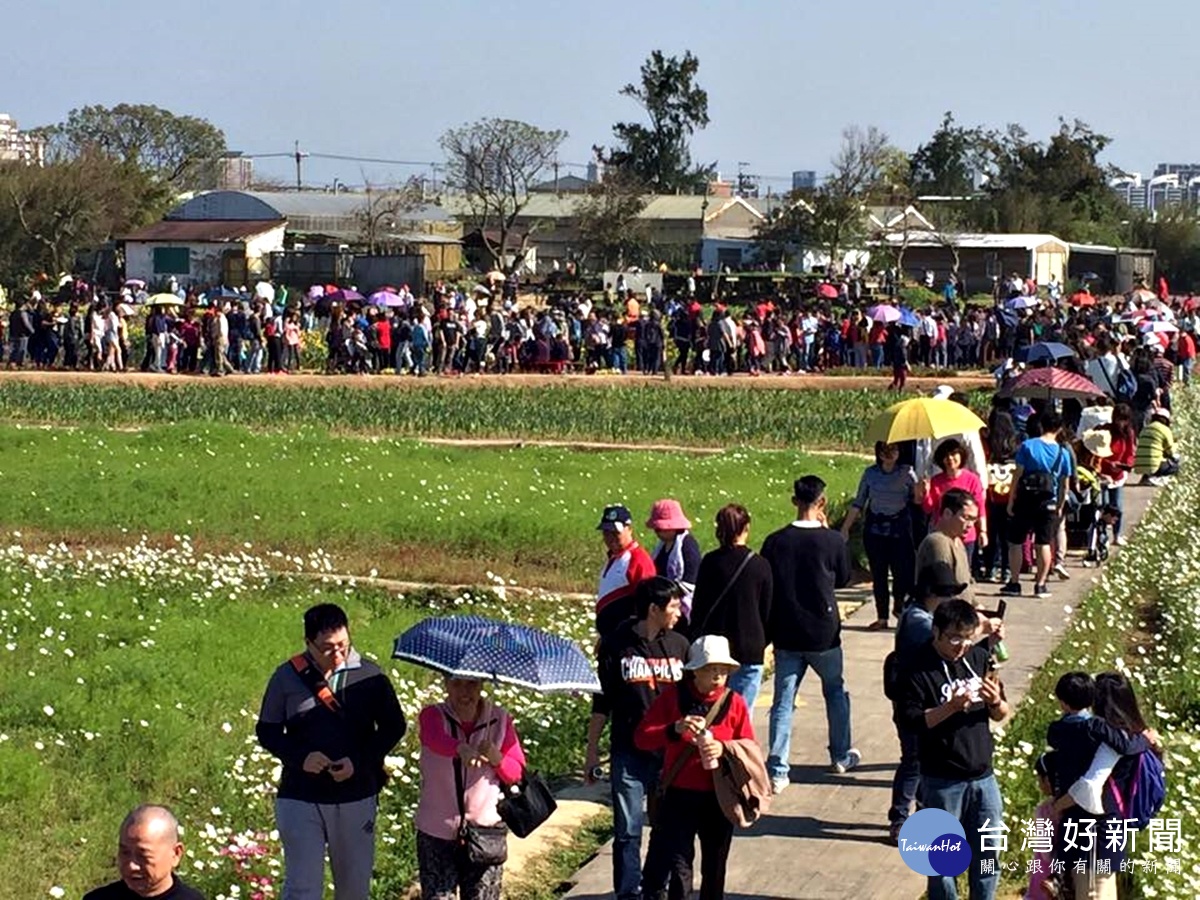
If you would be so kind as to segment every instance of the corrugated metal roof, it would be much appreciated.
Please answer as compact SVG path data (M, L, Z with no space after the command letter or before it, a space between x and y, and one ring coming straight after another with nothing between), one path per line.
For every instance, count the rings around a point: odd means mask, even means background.
M199 194L168 213L168 218L174 220L222 220L282 218L292 219L309 218L352 218L364 209L367 199L365 193L355 192L328 193L316 191L278 191L266 192L244 191L213 191ZM403 218L417 221L442 222L450 220L450 215L441 206L425 205L404 214Z
M906 235L891 233L885 235L883 239L886 243L899 244L906 242L908 247L952 245L959 248L976 249L1020 249L1031 251L1040 246L1051 243L1056 244L1065 251L1069 249L1066 243L1053 235L1045 234L984 234L970 233L937 235L919 232Z
M281 227L284 223L278 219L261 220L164 220L122 237L121 240L139 242L226 242L241 241L253 236Z
M779 198L705 197L701 195L651 195L639 217L644 219L670 221L699 221L702 215L711 220L730 206L743 204L759 215L783 205ZM579 194L532 193L528 196L519 215L523 219L539 218L560 219L575 217L587 197ZM444 203L449 210L462 217L469 216L470 210L465 198L452 196L445 199Z

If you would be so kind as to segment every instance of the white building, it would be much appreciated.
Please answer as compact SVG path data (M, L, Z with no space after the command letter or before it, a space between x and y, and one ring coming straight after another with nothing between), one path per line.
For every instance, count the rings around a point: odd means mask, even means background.
M284 250L284 235L287 224L285 219L261 220L165 220L123 237L126 277L141 279L153 286L163 284L173 277L184 287L217 284L237 287L270 276L270 253Z
M28 133L20 131L16 121L10 115L0 113L0 162L9 161L23 162L29 165L44 166L45 141Z

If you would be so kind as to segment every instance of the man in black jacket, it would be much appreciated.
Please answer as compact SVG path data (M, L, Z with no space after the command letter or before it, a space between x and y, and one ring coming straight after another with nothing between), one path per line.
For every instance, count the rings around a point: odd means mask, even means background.
M636 618L622 622L602 639L598 653L598 672L603 692L593 698L593 711L588 733L586 773L590 782L599 759L599 741L605 722L610 720L611 787L614 816L613 877L616 900L636 900L641 897L641 838L644 800L655 793L662 768L661 756L643 752L634 747L633 732L664 686L681 680L689 646L688 639L672 630L680 618L682 590L677 583L659 575L639 582L635 591Z
M176 873L184 854L178 822L170 810L162 806L146 804L137 807L127 815L121 826L116 864L121 879L84 894L84 900L133 900L150 897L160 900L205 900L201 893L183 882Z
M843 679L843 657L840 639L840 618L834 590L849 583L850 567L846 541L838 530L827 528L825 482L813 474L795 481L793 501L798 511L797 520L767 537L760 554L771 565L773 590L768 636L775 649L774 695L771 709L768 768L774 793L780 793L789 783L792 720L796 694L807 669L812 666L822 683L829 733L829 751L833 772L842 774L858 765L861 755L851 742L850 703Z
M1002 685L992 669L989 643L972 644L979 624L979 614L969 602L955 598L939 604L933 614L933 638L915 654L900 679L899 724L917 732L921 783L918 796L922 807L944 809L960 820L969 841L974 841L982 829L994 830L1003 823L1003 803L992 767L994 744L988 720L1002 721L1009 712ZM971 900L991 900L995 894L1000 868L993 862L985 875L983 860L998 858L995 850L984 850L980 839L968 877ZM952 877L930 876L927 890L931 900L957 896Z
M305 651L278 667L267 686L256 731L260 744L283 763L275 812L286 864L283 896L299 900L319 900L323 893L325 852L327 847L338 900L367 900L374 858L374 827L378 794L384 783L383 759L402 738L407 724L391 683L374 663L363 659L351 646L346 613L335 604L319 604L304 612Z

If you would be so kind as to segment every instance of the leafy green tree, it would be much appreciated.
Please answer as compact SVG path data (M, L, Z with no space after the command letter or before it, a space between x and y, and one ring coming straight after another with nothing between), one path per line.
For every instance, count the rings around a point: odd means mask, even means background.
M0 281L20 291L24 289L31 277L43 273L54 277L71 272L77 252L98 246L110 238L135 229L160 216L174 199L169 188L133 165L91 151L41 167L14 165L0 167Z
M982 169L985 133L978 128L965 128L957 124L951 112L946 112L940 125L928 141L917 148L911 156L909 178L915 196L965 197L974 193L975 174Z
M64 122L37 129L47 141L52 158L73 159L85 154L99 154L149 173L180 191L212 187L218 158L227 150L223 132L205 119L186 115L181 116L153 105L135 104L119 104L110 108L98 105L72 110Z
M1159 271L1165 274L1174 290L1194 290L1200 283L1200 225L1197 218L1198 210L1194 204L1190 203L1158 210L1153 216L1143 211L1134 215L1129 226L1129 243L1133 246L1156 250L1156 264Z
M509 273L517 270L524 261L533 229L526 229L520 236L518 248L510 254L510 244L516 237L515 222L527 204L529 189L552 163L567 133L560 130L548 131L518 120L483 118L474 123L447 130L439 140L447 158L446 183L462 194L467 208L467 222L479 230L485 245L496 266Z
M646 223L638 217L648 204L639 182L619 170L606 171L601 181L591 187L576 212L581 243L588 258L598 263L600 268L606 270L611 266L623 268L629 265L645 265L651 257L653 249Z
M640 68L640 85L626 84L619 93L636 101L646 113L650 123L621 122L614 125L613 132L620 145L609 150L604 158L607 165L644 184L647 190L656 193L699 193L711 176L712 167L693 167L689 146L691 135L709 124L707 92L695 83L700 61L688 50L681 59L656 49Z
M984 137L985 165L989 179L984 188L986 202L980 206L979 224L987 230L1006 232L1048 232L1068 241L1120 244L1124 228L1121 223L1128 213L1108 184L1115 170L1098 163L1098 155L1108 146L1111 140L1077 119L1071 124L1060 120L1059 130L1045 143L1032 140L1021 126L1011 125L1003 132L991 132Z

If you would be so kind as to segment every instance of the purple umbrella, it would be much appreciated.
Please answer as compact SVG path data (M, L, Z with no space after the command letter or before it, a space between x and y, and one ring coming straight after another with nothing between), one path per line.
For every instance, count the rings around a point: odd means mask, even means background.
M406 301L397 294L391 291L381 290L370 295L368 302L372 305L380 307L401 307L406 305Z
M332 302L348 302L355 301L360 302L366 299L361 293L344 287L333 292L324 294L324 298Z

